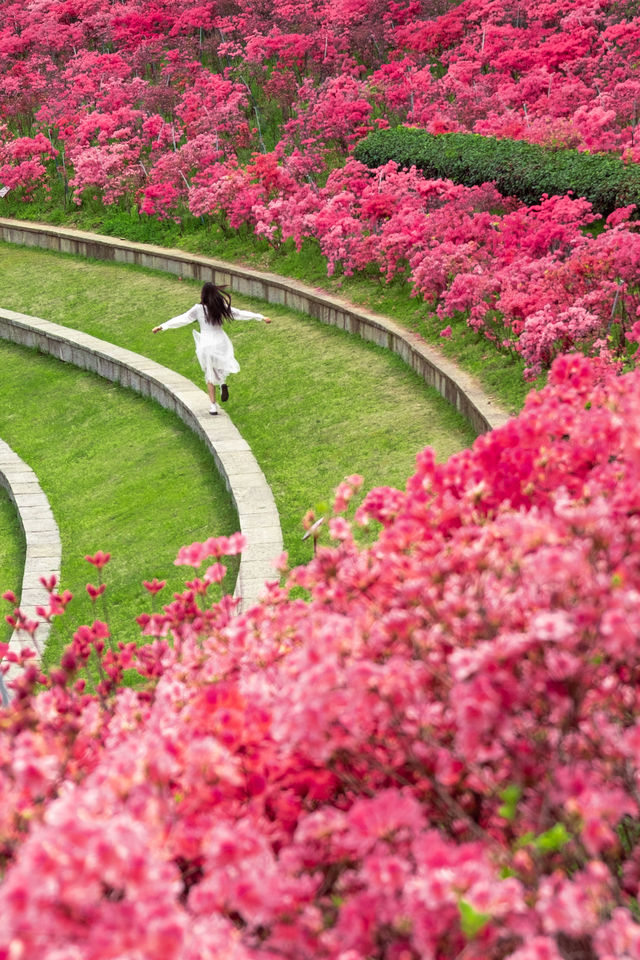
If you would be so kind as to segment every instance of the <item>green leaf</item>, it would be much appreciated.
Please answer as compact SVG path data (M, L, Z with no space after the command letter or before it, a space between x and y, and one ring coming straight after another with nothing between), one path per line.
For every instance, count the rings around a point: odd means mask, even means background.
M464 935L467 939L472 939L480 933L491 919L491 916L477 911L466 901L461 899L458 903L458 907L460 914L461 928Z
M502 806L499 807L498 814L505 819L510 821L514 819L517 811L517 805L523 792L519 786L513 784L506 787L500 794L500 798L504 801Z
M595 211L605 216L618 206L633 202L640 204L640 172L638 164L625 164L621 157L600 153L579 152L573 149L557 149L506 138L499 139L466 133L431 134L424 130L400 128L374 131L356 146L355 157L371 166L377 166L392 159L407 167L414 164L426 174L446 177L470 187L491 180L502 195L516 195L526 204L539 203L541 194L562 195L572 188L575 197L583 196L592 203Z
M569 842L570 837L563 823L556 823L552 828L535 838L533 842L534 847L542 852L553 852L559 850Z
M530 831L528 831L515 841L515 849L521 849L533 843L535 839L535 835Z

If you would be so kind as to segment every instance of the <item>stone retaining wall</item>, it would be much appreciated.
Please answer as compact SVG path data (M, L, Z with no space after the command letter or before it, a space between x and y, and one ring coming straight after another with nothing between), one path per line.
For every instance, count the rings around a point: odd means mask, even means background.
M18 654L25 648L34 649L41 658L50 630L50 625L35 613L38 606L48 606L48 593L40 582L40 578L55 575L59 581L61 558L61 543L58 529L49 502L33 471L4 441L0 440L0 485L6 488L16 508L25 538L26 550L22 584L19 601L20 608L30 621L40 620L34 639L23 631L14 631L9 641L9 649ZM13 664L5 678L10 681L16 676L19 668ZM6 691L0 681L0 694L6 703L7 698Z

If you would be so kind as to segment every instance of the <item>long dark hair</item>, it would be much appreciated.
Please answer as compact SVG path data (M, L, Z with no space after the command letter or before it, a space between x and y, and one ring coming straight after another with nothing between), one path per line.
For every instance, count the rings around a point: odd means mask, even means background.
M210 282L206 282L203 286L201 292L201 303L204 309L206 321L214 325L222 325L226 319L232 319L231 303L229 295L221 288Z

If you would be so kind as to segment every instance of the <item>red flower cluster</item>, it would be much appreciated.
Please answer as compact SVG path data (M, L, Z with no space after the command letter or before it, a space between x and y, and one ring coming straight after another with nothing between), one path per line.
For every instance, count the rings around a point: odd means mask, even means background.
M107 649L108 627L100 621L77 630L59 666L48 677L27 663L12 706L0 715L2 895L0 956L80 957L101 960L128 955L176 960L326 957L330 960L418 958L513 960L639 958L640 810L640 611L640 371L617 377L606 364L574 355L555 361L547 388L530 396L522 414L441 465L424 449L405 490L374 489L359 503L354 518L379 532L369 547L358 547L346 517L362 479L354 475L339 486L330 526L334 545L319 546L313 561L268 586L263 602L235 618L231 598L209 607L206 580L190 585L157 615L140 618L151 643ZM234 536L185 547L179 561L194 565L242 546ZM92 694L77 674L92 656L101 660L100 683ZM123 671L135 669L142 679L132 687L122 687Z

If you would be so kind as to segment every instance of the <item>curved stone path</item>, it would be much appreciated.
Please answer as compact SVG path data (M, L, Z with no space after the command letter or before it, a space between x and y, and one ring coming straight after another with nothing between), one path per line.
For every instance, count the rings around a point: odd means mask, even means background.
M178 415L205 442L230 493L238 514L239 526L247 541L247 547L242 553L235 593L240 598L244 609L256 602L264 583L277 577L272 562L284 550L279 517L271 490L248 445L227 415L222 410L216 418L208 415L209 401L205 392L183 376L145 357L92 336L42 319L0 309L0 338L39 350L61 360L91 371L151 398Z
M175 274L187 278L227 285L235 292L306 313L313 318L338 327L391 350L397 354L466 418L478 435L503 424L510 416L497 401L488 396L476 380L425 342L419 335L410 332L389 318L355 306L347 301L294 280L179 250L160 247L39 223L0 218L0 239L8 242L121 263L128 263Z
M33 471L4 441L0 440L0 484L6 488L16 508L24 533L26 546L24 570L20 595L20 608L28 619L41 621L33 639L26 631L14 630L9 642L9 649L17 654L24 648L34 649L41 658L50 630L50 624L37 616L36 607L48 605L48 593L40 582L40 577L60 576L61 554L61 544L59 532L48 500ZM13 663L4 678L10 682L15 676L20 668ZM8 701L8 694L0 675L0 696L5 705Z

